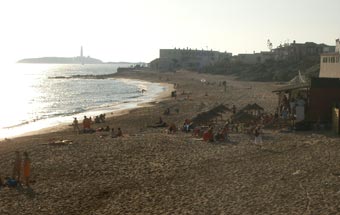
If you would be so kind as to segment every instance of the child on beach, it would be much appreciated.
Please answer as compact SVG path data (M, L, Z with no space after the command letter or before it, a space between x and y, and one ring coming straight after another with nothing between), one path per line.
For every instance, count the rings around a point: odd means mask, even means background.
M170 134L174 134L176 132L177 128L175 124L173 123L171 123L168 129L168 133Z
M13 169L12 178L18 180L16 181L20 182L21 172L21 163L22 161L19 151L15 151L15 158L14 165Z
M261 128L260 127L256 127L254 131L255 139L254 143L256 144L261 143L262 143Z
M25 184L28 188L30 186L29 183L30 176L31 162L29 156L27 152L24 152L23 170L25 172L23 172L24 174Z

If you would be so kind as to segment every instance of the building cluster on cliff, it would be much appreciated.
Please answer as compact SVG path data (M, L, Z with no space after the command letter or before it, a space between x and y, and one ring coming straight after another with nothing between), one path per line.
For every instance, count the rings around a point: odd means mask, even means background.
M247 64L258 64L263 63L269 60L279 61L282 60L290 60L297 61L305 59L307 57L318 57L322 54L333 53L335 50L335 46L331 46L324 44L318 44L313 42L299 43L294 42L292 43L287 43L269 51L262 51L258 53L250 53L240 54L233 56L232 53L205 50L183 49L160 49L160 54L158 58L150 62L150 67L155 70L162 71L176 70L180 68L198 70L206 66L212 65L219 61L227 59L232 62Z
M232 53L214 51L212 50L195 50L187 48L188 49L178 49L160 49L160 57L150 62L150 67L155 70L162 71L176 70L182 68L196 70L208 65L213 64L221 60L230 58L232 57Z
M321 54L320 67L320 72L319 77L323 77L340 78L340 39L337 39L336 42L335 52L323 53Z

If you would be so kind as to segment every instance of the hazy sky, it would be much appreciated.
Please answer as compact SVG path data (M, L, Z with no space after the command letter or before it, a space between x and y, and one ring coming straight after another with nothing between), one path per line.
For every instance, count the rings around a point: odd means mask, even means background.
M79 56L80 45L84 45L84 54L106 61L143 61L148 62L159 56L159 48L184 48L211 49L232 52L233 54L267 50L267 39L270 39L275 47L286 41L304 42L309 41L334 45L335 39L340 37L340 0L52 0L9 0L0 2L0 53L1 61L14 61L27 57L60 56Z

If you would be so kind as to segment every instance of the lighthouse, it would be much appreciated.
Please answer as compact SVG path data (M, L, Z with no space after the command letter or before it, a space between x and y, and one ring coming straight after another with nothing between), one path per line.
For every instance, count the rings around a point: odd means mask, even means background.
M80 60L82 65L84 65L84 61L83 50L83 46L81 46L80 55Z

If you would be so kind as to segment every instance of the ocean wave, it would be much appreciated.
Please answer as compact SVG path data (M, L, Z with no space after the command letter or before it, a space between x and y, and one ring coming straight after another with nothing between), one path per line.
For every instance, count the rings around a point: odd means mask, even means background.
M18 127L29 124L29 121L24 121L18 124L11 125L9 126L3 127L3 129L10 129Z

